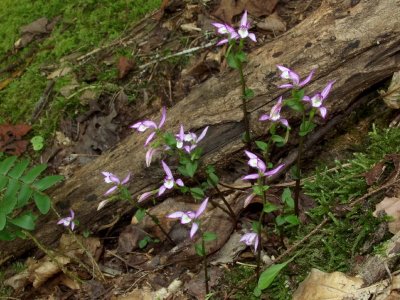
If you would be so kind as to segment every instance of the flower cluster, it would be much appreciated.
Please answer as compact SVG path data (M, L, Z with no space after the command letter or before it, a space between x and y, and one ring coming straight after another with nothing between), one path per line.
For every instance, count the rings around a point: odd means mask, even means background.
M130 126L130 128L136 129L139 132L144 132L149 129L151 132L147 138L145 142L144 146L147 146L154 138L163 126L166 120L166 107L162 107L162 114L161 119L158 125L153 121L149 120L140 121ZM148 167L150 166L153 155L157 152L157 148L150 147L146 153L146 166Z
M280 77L284 79L289 79L292 83L286 83L279 86L279 88L291 88L298 89L303 87L310 82L315 71L316 70L312 70L309 74L304 80L300 81L300 77L297 73L292 70L281 65L277 65L277 68L281 71ZM323 103L327 97L335 81L330 81L327 85L321 92L317 92L314 96L310 97L305 95L302 100L305 102L310 104L312 108L314 108L318 110L322 118L325 118L327 114L327 110ZM288 122L284 119L280 119L280 110L282 107L282 98L280 98L277 104L272 108L270 116L266 115L261 116L260 120L263 121L268 120L275 121L279 121L287 127L284 123Z
M212 23L213 26L216 27L218 33L223 35L228 34L228 38L225 38L221 40L217 43L217 45L221 45L229 42L229 40L233 40L242 39L248 38L255 42L257 41L254 33L249 32L250 26L251 28L250 24L247 19L247 11L245 11L241 19L240 25L238 30L236 32L234 28L227 24L219 23Z
M259 239L258 234L254 232L251 232L244 234L240 240L240 242L244 242L247 246L254 246L254 251L255 253L258 247L259 241Z
M187 211L185 212L179 211L172 213L167 216L169 218L180 218L181 220L181 224L185 224L192 223L192 226L190 232L190 238L193 238L199 228L198 219L203 212L205 211L208 201L209 198L206 198L200 205L197 211L195 212L191 211Z
M176 134L176 142L177 140L176 147L179 149L183 149L189 154L197 147L199 142L204 139L209 127L207 126L198 137L195 133L189 132L185 134L183 126L181 124L179 134Z
M76 225L75 220L74 222L75 214L74 212L71 208L70 211L70 216L68 217L63 218L58 221L57 224L62 225L66 227L70 227L72 231L73 231Z

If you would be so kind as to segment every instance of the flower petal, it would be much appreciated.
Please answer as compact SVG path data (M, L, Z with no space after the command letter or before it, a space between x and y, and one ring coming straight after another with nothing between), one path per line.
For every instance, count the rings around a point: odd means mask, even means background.
M166 216L169 218L181 218L185 213L181 211L177 211L177 212L172 213Z
M70 225L72 232L74 230L75 226L75 222L73 221L72 220L70 224L71 226Z
M195 217L196 218L198 218L204 211L205 210L208 203L209 198L207 197L201 204L196 212Z
M219 41L219 43L218 41L216 45L218 46L223 45L223 44L228 43L229 40L227 39L223 39Z
M243 206L244 208L247 207L254 198L255 196L256 195L252 193L247 197L246 198L244 202L244 206Z
M158 195L159 196L160 196L164 193L166 189L164 185L163 185L159 188Z
M264 173L264 176L271 176L279 172L284 166L284 164L282 164L277 167L276 168Z
M104 195L108 195L115 191L118 187L119 186L114 186L112 187L104 193Z
M242 16L240 24L241 27L246 27L248 26L247 15L247 10L245 10Z
M98 211L104 207L109 201L110 203L110 200L108 199L101 201L98 206L97 208L97 212Z
M121 182L122 185L126 184L129 180L131 175L131 173L128 173L128 174L125 179Z
M162 111L162 116L160 122L158 126L158 129L162 127L164 125L166 118L166 108L167 107L163 106Z
M146 140L146 141L144 145L145 146L147 146L151 141L154 137L156 133L155 131L151 133Z
M155 191L148 191L150 192L146 192L141 195L138 200L138 202L141 202L145 200L154 194L155 194Z
M252 41L257 42L257 41L256 37L254 33L249 33L248 36Z
M293 88L294 86L294 85L289 83L287 84L283 84L278 86L278 88Z
M281 124L288 128L290 128L289 124L287 120L288 119L280 119L279 122L280 120Z
M325 99L328 95L332 87L335 82L336 81L330 81L327 85L323 90L321 93L323 99Z
M251 159L258 159L258 156L253 153L249 151L245 150L245 154Z
M205 136L208 130L209 126L207 126L202 132L198 138L196 139L196 143L200 142L203 138L204 139Z
M269 115L265 114L261 115L261 117L259 119L259 121L266 121L270 119Z
M171 171L167 164L162 160L161 163L162 161L162 165L165 172L168 178L173 178L172 172Z
M199 227L199 225L195 222L193 222L192 225L190 232L190 238L193 238Z
M183 187L184 185L183 181L181 179L177 179L175 182L177 185Z
M261 176L257 173L255 174L250 174L243 177L242 176L242 180L250 180L257 179Z
M319 109L320 113L322 118L325 118L327 114L327 110L326 107L321 106Z
M146 153L146 166L149 167L151 163L152 159L152 157L156 151L156 149L152 148L150 148Z
M307 77L308 78L306 78L302 81L299 83L299 87L302 87L308 83L309 83L312 78L315 71L315 69L313 69Z

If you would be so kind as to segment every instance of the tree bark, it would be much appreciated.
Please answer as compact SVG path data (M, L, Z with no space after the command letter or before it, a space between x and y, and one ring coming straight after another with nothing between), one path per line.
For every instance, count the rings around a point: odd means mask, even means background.
M337 80L327 101L328 119L343 112L361 93L373 85L392 75L400 67L400 1L361 0L357 5L351 6L349 0L324 0L320 8L294 28L272 41L259 48L249 55L249 61L244 70L248 85L255 91L255 97L248 102L252 134L256 137L267 133L267 124L258 122L261 113L268 112L279 96L287 96L287 91L276 87L281 82L276 67L278 63L296 70L303 78L313 69L317 70L308 90L314 91L321 90L329 80ZM145 150L143 145L147 135L134 132L116 148L83 167L51 193L56 207L65 216L71 207L75 212L81 228L96 232L106 224L112 223L115 218L130 209L129 204L122 202L114 202L98 212L97 207L108 187L104 183L101 171L108 171L123 177L130 171L132 174L129 189L135 197L146 191L157 188L164 174L157 161L150 168L145 167ZM207 137L204 141L205 161L223 165L236 152L244 147L241 139L244 129L241 105L239 77L234 70L217 77L213 77L194 90L184 99L168 110L167 115L166 130L178 131L179 124L184 124L185 128L195 130L210 126ZM56 243L63 229L57 225L54 217L47 216L39 220L35 235L42 243L50 245ZM12 255L17 257L34 247L28 240L17 240L12 242L0 242L0 252L3 258ZM290 121L296 121L297 115L290 115ZM150 117L150 119L158 119L160 114Z

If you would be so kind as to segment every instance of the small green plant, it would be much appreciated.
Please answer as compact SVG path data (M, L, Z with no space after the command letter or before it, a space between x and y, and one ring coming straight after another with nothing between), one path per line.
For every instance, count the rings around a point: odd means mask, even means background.
M41 136L35 136L31 139L31 143L34 151L39 151L43 149L44 145L44 138Z
M47 214L51 206L51 198L44 192L48 189L61 181L64 176L54 175L47 176L40 178L40 175L46 170L47 166L43 164L29 168L30 161L27 159L18 160L14 155L5 159L0 162L0 240L10 241L18 237L25 238L24 232L34 230L37 217L34 212L30 210L29 205L32 200L41 214Z

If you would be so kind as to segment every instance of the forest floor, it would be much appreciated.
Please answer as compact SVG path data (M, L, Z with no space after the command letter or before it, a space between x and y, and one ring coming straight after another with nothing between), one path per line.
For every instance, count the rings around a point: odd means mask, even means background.
M104 5L95 1L16 1L3 0L0 4L0 159L12 155L27 156L35 163L47 163L50 173L71 177L76 170L114 147L133 131L128 126L165 107L173 106L208 78L228 72L228 66L224 59L226 48L215 48L216 37L211 22L222 21L236 25L243 10L221 1L112 1ZM302 281L315 274L308 287L310 291L328 282L331 289L340 289L331 282L339 279L327 276L337 271L346 273L354 286L355 275L371 271L370 258L379 255L388 263L387 251L390 240L395 236L399 215L375 214L376 205L386 199L399 199L400 147L400 129L390 124L395 114L379 97L378 89L388 88L389 79L362 95L369 98L368 105L362 110L353 113L327 137L306 154L302 198L302 226L285 226L279 229L267 218L269 232L263 246L263 263L290 262L263 293L260 299L291 299ZM131 220L124 220L98 237L85 230L80 231L89 246L101 242L103 250L96 257L107 280L103 282L78 265L71 264L70 269L87 281L80 285L54 270L45 275L33 274L46 257L41 252L13 261L0 257L0 299L202 299L204 295L200 261L172 265L159 270L146 268L143 264L155 254L167 250L157 239L139 239L136 232L129 234ZM258 282L254 279L255 261L252 249L244 247L228 247L210 257L210 271L211 299L259 299L252 293ZM320 6L320 0L269 1L261 0L266 13L247 8L259 42L248 47L250 52L261 45L272 41L301 22ZM238 233L256 218L262 204L254 202L241 212ZM274 185L271 195L279 200L282 189L294 187L293 178L287 177ZM389 273L397 268L392 259L387 267ZM237 244L239 234L235 232L229 240ZM29 277L41 277L34 288ZM343 290L335 294L342 298L350 292ZM387 214L398 210L394 201ZM392 293L396 292L395 284L388 283ZM64 236L64 246L71 242ZM317 275L315 269L326 272ZM120 250L130 243L129 249Z

